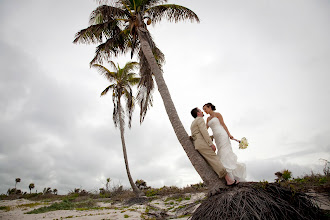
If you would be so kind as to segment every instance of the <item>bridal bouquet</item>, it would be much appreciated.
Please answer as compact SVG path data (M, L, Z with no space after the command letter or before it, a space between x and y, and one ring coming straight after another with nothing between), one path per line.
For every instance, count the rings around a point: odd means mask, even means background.
M248 145L248 142L246 138L244 136L241 140L240 142L239 140L239 149L246 149Z

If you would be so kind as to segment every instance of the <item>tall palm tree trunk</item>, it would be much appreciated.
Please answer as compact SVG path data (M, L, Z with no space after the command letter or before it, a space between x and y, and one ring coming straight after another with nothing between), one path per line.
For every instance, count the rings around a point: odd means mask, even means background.
M180 120L168 89L164 79L161 71L156 61L149 44L146 36L147 30L140 27L138 31L139 39L141 44L141 48L146 58L155 77L155 81L156 81L159 92L163 100L164 105L170 121L172 126L179 141L186 153L192 164L198 173L201 177L205 184L213 188L216 184L219 187L225 187L224 181L220 181L217 175L204 159L195 149L193 144L183 126L181 120Z
M124 134L124 125L122 119L121 121L122 115L121 108L120 97L118 103L119 124L120 128L121 138L122 145L124 158L126 170L129 181L134 193L137 195L135 196L141 196L145 194L139 190L135 184L130 173L130 169L129 168L127 154L125 141Z

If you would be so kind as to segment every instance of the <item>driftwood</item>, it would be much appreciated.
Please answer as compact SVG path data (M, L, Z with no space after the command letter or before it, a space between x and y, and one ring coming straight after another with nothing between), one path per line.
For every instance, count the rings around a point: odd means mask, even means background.
M304 193L294 191L290 189L282 187L278 184L264 184L260 183L256 184L244 183L240 183L239 185L234 187L223 189L215 195L210 195L197 209L190 218L192 220L197 220L240 219L262 219L273 220L277 219L296 220L319 219L326 219L317 205L311 200L311 196Z

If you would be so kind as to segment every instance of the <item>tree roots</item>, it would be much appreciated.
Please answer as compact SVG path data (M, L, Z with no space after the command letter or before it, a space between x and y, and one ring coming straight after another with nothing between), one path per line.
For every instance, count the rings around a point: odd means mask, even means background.
M282 187L278 184L265 184L259 183L254 185L247 183L240 183L239 185L228 189L223 189L217 194L209 197L199 206L190 219L195 220L232 219L246 219L275 220L279 219L294 220L321 219L325 219L319 207L312 201L310 196L304 193L294 191L290 189Z

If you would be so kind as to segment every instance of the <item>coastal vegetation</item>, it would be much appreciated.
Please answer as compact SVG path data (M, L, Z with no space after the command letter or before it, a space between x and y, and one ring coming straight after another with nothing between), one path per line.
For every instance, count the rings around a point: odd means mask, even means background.
M138 182L144 186L140 188L146 196L137 198L134 192L130 189L126 189L121 185L111 187L97 191L89 191L77 188L71 191L66 195L56 195L53 190L46 190L51 187L46 187L45 193L41 193L1 194L1 200L28 199L31 203L20 206L33 209L25 213L27 214L36 214L59 210L102 210L109 209L123 211L134 209L133 204L144 204L146 208L141 219L151 219L156 216L173 216L177 215L184 216L192 216L193 212L193 207L201 206L207 199L225 194L225 190L220 194L209 197L207 186L203 183L194 184L181 188L174 186L165 186L158 188L149 187L144 180L137 180L135 185L140 186ZM318 174L313 173L299 177L292 177L278 181L270 182L265 181L241 183L234 191L249 189L260 192L274 190L272 191L281 190L278 192L284 192L287 197L285 201L293 201L300 196L306 198L305 202L310 205L312 209L325 219L330 216L330 210L323 210L318 208L318 205L322 205L325 201L319 200L319 194L329 199L330 195L330 173ZM10 211L13 207L5 206L1 206L0 211ZM197 199L191 198L199 194L203 195ZM109 205L105 206L99 206L100 202ZM312 204L307 201L314 201Z

